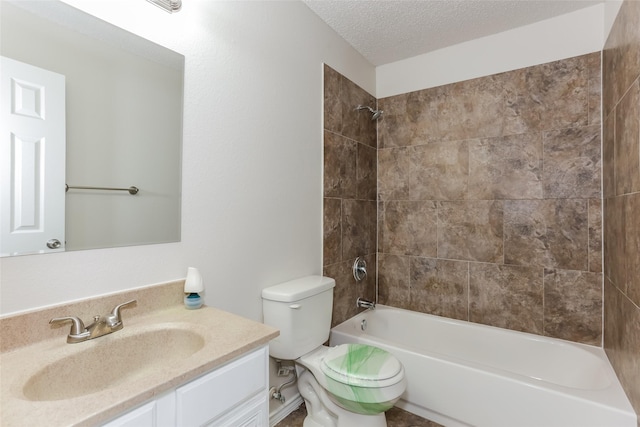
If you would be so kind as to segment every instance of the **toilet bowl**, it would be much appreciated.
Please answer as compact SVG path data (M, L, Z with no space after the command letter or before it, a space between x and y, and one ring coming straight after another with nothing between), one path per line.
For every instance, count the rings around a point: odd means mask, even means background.
M304 355L295 361L310 371L317 382L327 394L333 403L348 411L363 415L377 415L393 407L406 388L406 380L403 366L393 355L379 348L361 344L345 344L335 347L322 346Z
M270 356L276 359L295 361L299 371L298 388L306 404L308 414L304 422L304 427L386 427L384 412L392 407L406 389L406 380L403 366L395 357L383 349L361 344L344 344L333 348L322 345L329 339L333 296L334 280L324 276L308 276L262 290L264 323L278 328L281 334L269 343Z

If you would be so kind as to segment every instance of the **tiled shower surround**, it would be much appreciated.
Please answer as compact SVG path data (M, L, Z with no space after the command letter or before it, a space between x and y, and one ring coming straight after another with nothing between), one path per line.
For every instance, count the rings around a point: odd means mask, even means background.
M323 256L324 274L336 280L332 321L332 327L357 314L356 299L361 297L375 302L376 283L376 174L377 142L376 123L370 120L371 116L367 110L356 111L356 105L376 106L376 99L365 91L329 67L325 66L324 85L324 222ZM363 281L356 283L351 271L354 260L361 255L367 263L367 276Z
M338 323L355 313L353 291L374 290L374 280L358 290L350 278L350 264L356 256L366 254L372 266L377 247L378 302L392 306L600 346L602 337L600 70L600 53L593 54L381 99L377 106L385 112L378 124L377 159L377 191L371 157L376 155L375 122L370 122L368 113L352 111L357 104L375 104L375 99L333 69L325 66L325 183L324 242L325 274L338 278L333 323Z
M604 309L604 348L636 412L640 414L640 31L640 1L624 1L608 39L603 54L603 181L604 203L604 270L605 276Z
M381 99L377 106L385 112L379 124L378 177L378 268L379 302L398 307L500 327L597 345L601 345L602 329L600 74L600 53L592 54Z

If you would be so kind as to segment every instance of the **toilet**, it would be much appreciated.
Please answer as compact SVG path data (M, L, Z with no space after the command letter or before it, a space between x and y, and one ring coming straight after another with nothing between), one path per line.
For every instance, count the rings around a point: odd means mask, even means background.
M382 427L387 426L384 412L392 407L406 389L406 381L404 367L395 357L383 349L362 344L345 344L333 347L323 345L329 338L333 300L334 279L321 276L308 276L267 288L262 291L264 323L280 329L280 335L269 343L270 356L279 360L294 360L299 373L298 387L305 402L308 414L304 422L304 427L351 427L355 426Z

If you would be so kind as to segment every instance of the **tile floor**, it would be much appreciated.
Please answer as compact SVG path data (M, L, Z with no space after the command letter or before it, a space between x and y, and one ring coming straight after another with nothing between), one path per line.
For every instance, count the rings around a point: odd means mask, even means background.
M388 427L443 427L441 425L398 408L393 408L386 413L387 423ZM302 427L304 418L306 417L306 409L303 403L299 408L276 425L275 427Z

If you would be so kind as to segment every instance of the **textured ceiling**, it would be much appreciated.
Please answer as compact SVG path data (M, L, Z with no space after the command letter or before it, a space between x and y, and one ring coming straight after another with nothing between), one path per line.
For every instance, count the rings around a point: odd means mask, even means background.
M504 31L546 19L600 3L605 0L303 0L317 15L374 65L380 65L404 59L470 40Z

